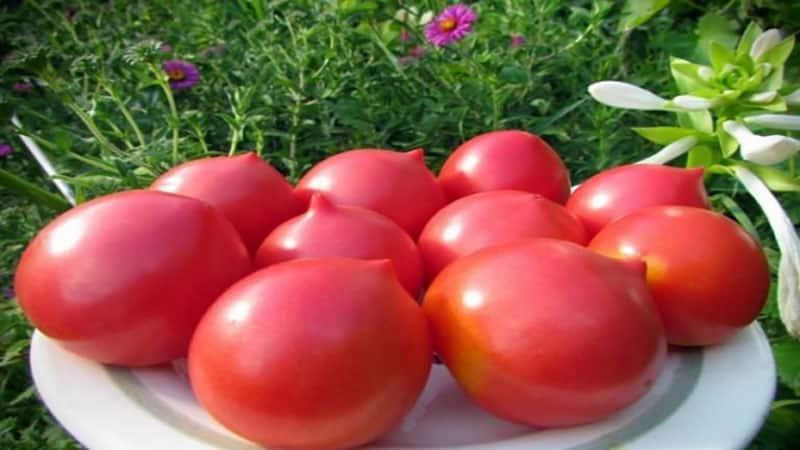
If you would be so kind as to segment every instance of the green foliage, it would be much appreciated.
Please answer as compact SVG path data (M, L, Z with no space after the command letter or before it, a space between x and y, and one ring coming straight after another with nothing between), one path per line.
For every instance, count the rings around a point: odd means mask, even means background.
M436 169L455 145L478 133L501 128L527 129L543 135L566 160L575 183L607 167L643 158L652 150L625 127L642 122L667 128L669 119L655 113L615 111L587 100L584 87L595 80L625 77L654 89L672 89L664 69L671 49L690 59L700 42L729 43L708 24L695 33L695 23L708 12L675 0L650 2L648 17L631 20L615 2L601 0L556 1L489 0L474 4L480 17L471 36L450 47L437 49L425 44L419 20L427 11L438 11L445 2L419 1L413 9L391 1L184 1L142 2L129 0L106 2L38 0L0 7L0 141L12 143L17 152L0 160L0 169L53 194L54 190L14 135L23 130L50 155L62 179L72 186L81 202L116 190L144 187L174 164L194 158L253 150L294 181L318 160L345 149L365 146L404 149L425 146L429 164ZM68 449L77 447L52 420L31 389L26 359L30 328L14 302L0 298L0 449ZM23 247L56 212L43 204L0 187L0 288L8 286ZM719 162L719 150L710 113L681 113L680 124L703 140L690 153L690 161L710 166ZM770 254L776 253L766 223L737 185L716 177L709 188L728 197L720 207L744 211ZM170 92L159 66L166 59L185 59L199 66L202 81L191 90ZM709 10L725 15L729 30L752 19L775 26L796 16L777 14L786 8L779 2L762 8L764 19L753 9L732 10L722 2ZM794 408L784 407L768 423L767 443L788 430ZM760 318L773 338L782 338L774 304ZM677 64L694 91L708 87L692 66ZM426 48L424 57L402 65L397 61L417 45ZM763 74L759 90L782 83L784 72ZM643 132L658 143L686 131L656 130ZM34 83L33 89L20 93L8 89L20 80ZM510 34L526 36L526 46L509 48ZM12 110L18 112L23 128L15 129L7 122ZM736 82L742 75L732 70L715 83ZM783 199L798 220L800 204ZM65 5L79 5L67 15ZM399 39L405 29L412 40ZM794 398L789 388L781 399ZM719 19L704 18L702 23L712 24Z

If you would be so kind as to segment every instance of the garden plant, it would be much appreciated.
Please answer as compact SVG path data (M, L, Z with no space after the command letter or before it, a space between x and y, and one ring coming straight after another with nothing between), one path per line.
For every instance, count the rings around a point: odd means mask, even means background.
M16 300L13 278L23 250L40 229L64 211L93 198L118 191L146 188L170 169L193 159L255 152L295 185L318 161L353 148L424 149L424 161L436 172L458 145L486 131L524 129L545 139L565 162L574 186L606 168L643 161L704 168L711 208L730 217L759 241L768 259L772 283L767 302L757 319L768 336L777 366L777 392L768 417L750 449L800 448L800 250L795 229L800 217L798 160L800 121L800 51L792 51L800 23L800 4L776 0L728 1L653 0L618 2L607 0L491 0L475 2L353 0L144 1L31 0L5 3L0 9L0 292L0 449L71 449L80 447L47 412L32 385L27 355L33 330ZM316 196L316 207L332 207ZM261 237L247 244L254 252Z

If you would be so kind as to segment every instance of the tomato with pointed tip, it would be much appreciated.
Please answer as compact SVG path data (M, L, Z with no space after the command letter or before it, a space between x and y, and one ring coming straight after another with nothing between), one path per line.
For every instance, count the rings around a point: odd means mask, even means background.
M662 327L645 282L643 263L634 261L626 263L599 255L571 242L540 238L489 248L459 259L443 270L426 292L423 307L431 325L435 349L461 386L476 403L501 418L538 427L571 426L600 420L632 403L646 393L657 377L665 359L666 343Z
M606 225L633 212L652 206L665 206L670 205L709 208L709 201L703 182L703 168L686 169L652 164L633 164L613 168L599 173L582 183L570 197L566 204L567 209L573 212L584 224L591 237L595 235Z
M538 136L521 130L500 130L486 133L476 136L460 145L445 161L438 178L446 194L451 201L474 193L495 190L520 190L539 194L562 205L570 195L570 182L569 173L564 163L550 145Z
M282 224L269 235L258 249L255 262L259 268L294 259L314 257L346 257L362 259L389 259L393 264L399 280L413 298L417 298L422 286L422 264L419 252L414 242L403 229L383 215L361 208L336 205L327 200L323 194L315 193L312 197L310 206L307 212Z
M647 263L647 279L671 344L689 346L709 345L722 342L755 319L765 304L770 287L770 275L766 258L756 240L732 220L720 214L703 209L677 206L648 207L607 225L590 243L589 248L603 254L619 258L641 258Z
M420 235L418 245L425 264L427 277L432 280L442 269L455 260L485 248L527 238L546 237L565 240L584 245L588 242L586 232L579 220L562 206L540 195L526 192L505 190L484 192L461 198L443 208L432 217Z
M432 361L432 349L426 321L422 310L397 281L389 260L371 261L342 258L320 258L289 261L256 272L227 290L202 319L193 338L188 359L191 385L199 401L216 419L235 433L270 448L309 449L355 447L372 441L398 423L415 403L425 384Z
M356 149L334 155L322 161L312 168L298 183L296 191L304 200L309 201L313 192L323 192L332 203L361 207L375 211L389 218L399 225L415 239L428 219L446 203L445 197L434 176L425 165L423 149L417 149L405 153L379 149Z
M137 190L107 195L82 204L61 215L39 232L24 252L16 272L15 286L20 305L30 321L45 334L60 341L70 351L99 362L125 366L145 366L163 363L186 355L191 335L202 315L220 293L251 270L250 258L244 245L233 227L223 215L207 203L187 197L149 190Z
M301 213L304 205L295 195L291 186L278 171L251 151L242 155L205 158L188 162L173 168L156 179L150 189L180 194L205 201L216 207L230 220L241 236L250 252L254 253L265 237L282 222Z

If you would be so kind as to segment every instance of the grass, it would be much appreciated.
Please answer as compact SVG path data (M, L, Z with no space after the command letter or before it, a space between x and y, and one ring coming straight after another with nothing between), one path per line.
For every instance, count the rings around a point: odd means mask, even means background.
M691 58L702 35L695 32L698 21L708 12L723 14L736 30L751 20L795 32L800 24L781 2L712 2L703 8L695 2L678 2L629 34L616 31L623 10L616 1L488 0L476 5L480 18L473 34L455 46L437 50L424 44L420 26L395 19L398 3L385 1L163 1L68 2L37 0L0 8L0 50L4 58L0 76L0 142L10 142L18 151L0 161L0 168L55 192L8 125L10 111L18 112L24 130L51 155L63 179L73 186L80 200L119 190L147 186L152 179L176 163L193 158L254 150L293 180L325 156L353 147L425 148L429 165L435 170L458 143L480 132L513 127L539 133L559 151L577 182L602 169L644 157L656 149L628 129L631 125L671 123L669 115L615 110L587 100L586 85L599 79L624 79L661 92L672 88L666 68L670 54ZM78 446L51 419L31 388L26 350L31 330L14 301L3 299L0 309L0 449L69 449ZM25 243L58 212L0 188L0 287L10 286L14 268ZM750 220L774 262L776 251L765 220L741 188L727 179L714 179L709 183L717 208ZM778 404L753 448L791 448L797 442L800 416L795 403ZM161 61L172 58L187 59L198 66L203 78L197 87L171 95L159 77ZM785 337L771 303L761 319L776 344L785 346L785 361L800 353ZM783 364L779 400L792 401L800 389L800 371ZM420 60L400 66L396 59L421 44L426 52ZM35 87L22 94L9 89L14 82L36 79ZM800 202L786 195L783 201L793 218L800 218ZM529 42L520 48L509 48L511 33L523 34ZM414 2L420 11L442 9L443 1ZM411 43L399 39L403 28L411 34ZM168 43L173 50L162 53L161 43Z

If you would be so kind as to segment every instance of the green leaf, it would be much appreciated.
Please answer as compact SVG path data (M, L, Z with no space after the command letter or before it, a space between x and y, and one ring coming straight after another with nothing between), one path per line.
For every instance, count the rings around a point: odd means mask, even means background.
M69 209L71 205L67 201L61 197L43 189L36 185L10 172L0 169L0 186L4 187L11 191L29 198L35 202L42 205L58 211Z
M688 153L686 167L709 167L714 164L715 164L721 160L721 155L719 150L705 145L699 145L692 148Z
M709 53L712 66L716 71L722 70L723 67L727 64L733 64L735 57L735 53L727 47L715 41L711 41L709 44Z
M687 93L710 87L712 86L698 75L698 72L703 66L680 58L670 57L670 67L671 73L679 89L683 93Z
M753 43L758 36L763 33L762 28L755 22L750 22L741 37L738 44L736 51L736 55L745 55L749 54L750 49Z
M773 68L773 69L769 76L766 78L758 88L757 91L761 92L762 91L776 90L780 89L783 83L783 78L784 70L783 66Z
M773 65L773 67L782 67L792 52L795 42L794 36L790 36L774 47L764 53L758 58L757 62L767 62Z
M676 141L684 137L698 134L697 130L688 128L672 127L635 127L631 129L651 142L663 145L667 145Z
M778 376L780 380L794 391L796 395L800 395L800 342L792 339L785 339L772 343L772 349L777 365Z
M625 32L633 29L647 22L652 17L670 3L670 0L626 0L623 10L623 15L618 27L618 31Z
M773 167L765 166L744 161L736 161L736 164L743 166L756 174L772 191L783 192L800 192L800 179L792 176L788 173L782 170Z
M721 119L717 125L717 135L720 148L723 156L728 157L732 156L738 150L739 144L735 138L725 131L725 129L721 125L722 121Z
M697 31L699 39L697 47L695 51L695 59L703 62L710 61L709 55L710 51L710 42L715 41L724 46L730 48L734 47L738 38L734 23L724 16L714 13L705 13L698 22Z
M528 70L518 66L506 66L501 69L499 74L499 78L504 81L508 83L515 84L527 84L530 80L530 76Z
M707 134L713 134L714 130L712 117L710 112L706 110L707 111L685 112L679 112L677 113L679 124L682 128L692 128Z
M776 96L776 98L771 102L766 104L756 103L749 103L757 108L775 112L784 112L788 109L784 98L780 96Z

